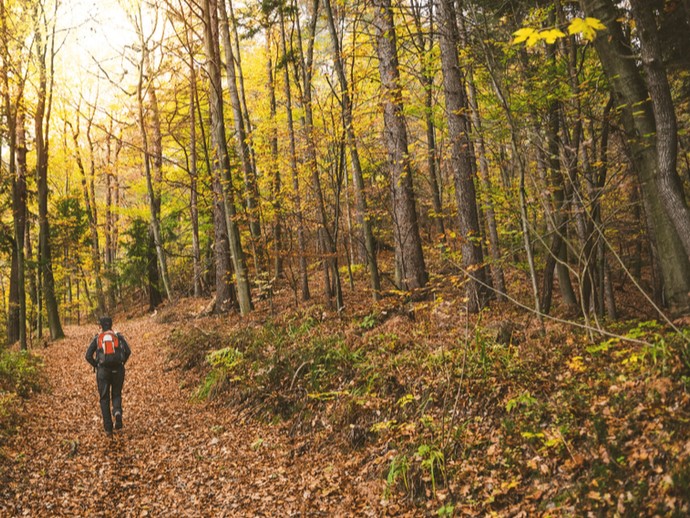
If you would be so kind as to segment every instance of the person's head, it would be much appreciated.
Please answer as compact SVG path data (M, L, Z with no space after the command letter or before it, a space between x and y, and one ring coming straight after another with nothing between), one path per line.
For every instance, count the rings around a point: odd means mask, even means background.
M112 329L112 318L108 316L103 316L99 318L99 324L101 328L103 331L107 331Z

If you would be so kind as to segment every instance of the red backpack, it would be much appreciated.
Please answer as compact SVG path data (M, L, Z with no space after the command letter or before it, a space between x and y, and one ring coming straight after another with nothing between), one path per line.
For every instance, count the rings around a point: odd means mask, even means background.
M98 364L104 366L113 366L122 365L124 357L123 348L120 346L117 334L112 329L99 334L97 338L97 356Z

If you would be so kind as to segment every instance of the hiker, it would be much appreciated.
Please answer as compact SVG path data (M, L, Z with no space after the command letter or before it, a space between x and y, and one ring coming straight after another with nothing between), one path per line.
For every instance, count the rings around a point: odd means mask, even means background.
M107 435L113 435L113 416L115 421L114 429L122 429L122 391L125 375L125 365L131 353L128 343L122 335L112 330L112 318L105 316L99 319L99 325L102 331L94 337L89 346L85 355L87 362L93 366L97 374L97 382L104 429ZM112 417L111 414L111 399L112 401Z

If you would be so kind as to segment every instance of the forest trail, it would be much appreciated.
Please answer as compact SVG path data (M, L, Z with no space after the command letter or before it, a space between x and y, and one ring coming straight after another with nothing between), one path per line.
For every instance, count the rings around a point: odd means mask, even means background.
M166 370L165 338L170 328L149 318L114 323L114 328L125 335L132 349L123 392L124 428L109 439L103 433L94 373L83 357L90 340L97 331L97 325L66 327L67 338L42 349L51 390L32 396L25 408L27 417L6 448L7 458L0 460L0 516L379 516L395 510L381 508L382 479L364 480L359 455L347 456L330 447L328 452L310 450L291 441L271 427L241 421L231 408L213 409L189 400L189 394L182 390L177 372Z

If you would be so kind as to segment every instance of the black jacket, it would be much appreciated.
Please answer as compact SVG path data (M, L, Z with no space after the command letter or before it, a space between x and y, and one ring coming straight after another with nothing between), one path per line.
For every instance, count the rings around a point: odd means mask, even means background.
M98 367L98 363L95 357L98 345L98 338L99 334L96 334L92 340L87 350L85 355L86 361L90 364L95 368ZM127 342L122 334L118 332L116 332L120 346L123 348L124 354L124 363L126 363L131 354L131 351Z

